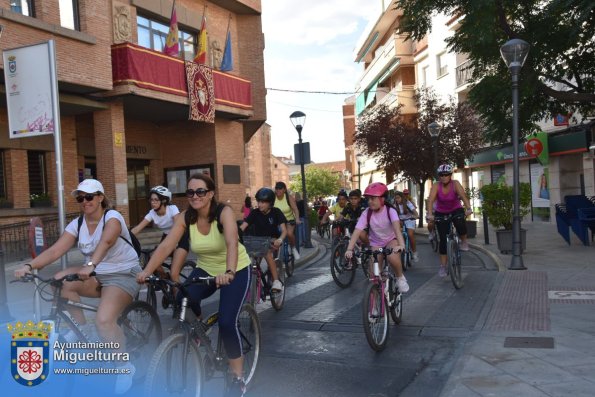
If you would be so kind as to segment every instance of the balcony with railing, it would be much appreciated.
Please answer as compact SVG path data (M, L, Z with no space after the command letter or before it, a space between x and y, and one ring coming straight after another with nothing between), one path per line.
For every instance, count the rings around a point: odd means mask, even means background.
M121 95L133 93L167 101L168 96L162 93L169 94L172 102L188 103L188 89L186 80L185 61L130 43L112 45L112 69L114 90L116 94ZM235 114L241 117L248 117L253 114L252 93L252 81L227 73L212 69L215 110ZM134 89L130 87L137 87L140 89Z
M376 101L376 105L383 104L390 108L392 108L402 104L401 114L412 114L417 113L417 106L414 99L415 91L415 85L399 85L387 93ZM381 92L379 89L378 93Z
M473 68L470 59L458 65L455 69L456 81L456 89L464 88L468 84L472 82Z

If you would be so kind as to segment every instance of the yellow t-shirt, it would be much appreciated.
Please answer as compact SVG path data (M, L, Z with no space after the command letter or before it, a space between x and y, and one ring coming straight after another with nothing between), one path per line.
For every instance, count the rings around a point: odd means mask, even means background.
M274 207L279 208L284 215L287 220L287 221L291 221L295 220L295 216L292 209L289 204L286 195L284 195L282 199L280 199L276 197L275 200Z
M334 216L334 219L337 220L339 216L345 207L340 207L339 203L334 204L329 210L330 211L331 211Z
M227 249L224 234L219 232L216 219L211 224L210 232L206 235L202 234L198 229L195 224L190 225L190 247L192 251L198 255L198 259L197 266L205 270L209 275L213 276L226 272L226 261ZM236 271L239 271L249 266L250 260L243 245L238 242L238 263Z

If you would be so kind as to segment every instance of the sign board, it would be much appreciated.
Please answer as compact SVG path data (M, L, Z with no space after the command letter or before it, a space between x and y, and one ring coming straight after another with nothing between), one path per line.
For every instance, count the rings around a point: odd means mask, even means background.
M55 61L49 41L40 44L5 50L3 52L3 59L7 106L9 130L9 138L18 138L42 135L53 134L56 129L56 123L58 116L55 112L54 102L57 98L55 75L55 65Z
M43 223L39 217L31 218L29 229L29 246L31 257L34 258L47 248L44 235Z
M310 153L310 149L309 142L303 142L304 162L304 164L308 164L311 162ZM294 152L295 164L302 164L301 159L301 155L300 151L299 144L294 144Z

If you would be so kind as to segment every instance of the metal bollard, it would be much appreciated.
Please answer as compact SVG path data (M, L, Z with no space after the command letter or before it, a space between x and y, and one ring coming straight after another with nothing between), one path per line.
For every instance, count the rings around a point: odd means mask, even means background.
M484 241L487 246L488 245L490 244L489 241L488 219L487 215L484 210L482 213L483 221L484 237Z
M0 248L0 309L0 322L8 322L14 320L14 318L10 314L7 304L7 290L5 272L4 253L1 246Z

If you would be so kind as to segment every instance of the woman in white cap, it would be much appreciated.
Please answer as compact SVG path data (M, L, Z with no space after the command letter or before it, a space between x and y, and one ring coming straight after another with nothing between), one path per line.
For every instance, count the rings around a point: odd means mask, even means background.
M119 212L110 209L110 204L105 195L103 185L95 179L84 179L72 193L80 205L82 220L79 228L79 218L70 222L61 236L54 244L31 261L15 271L15 277L21 277L34 270L38 270L54 262L69 251L75 244L85 257L84 263L80 266L70 267L57 273L54 277L58 278L75 273L84 281L66 282L62 290L62 296L73 301L80 301L80 297L101 298L94 323L100 336L105 342L115 342L119 344L117 351L125 352L125 337L116 320L126 306L131 303L140 288L135 279L141 269L138 263L138 255L130 243L130 235L123 217ZM124 362L124 366L131 375L118 375L116 382L116 393L121 394L130 388L135 368L130 362ZM76 322L82 325L87 324L82 310L75 308L69 308L69 312ZM67 333L65 339L70 339ZM95 276L90 275L95 272Z

